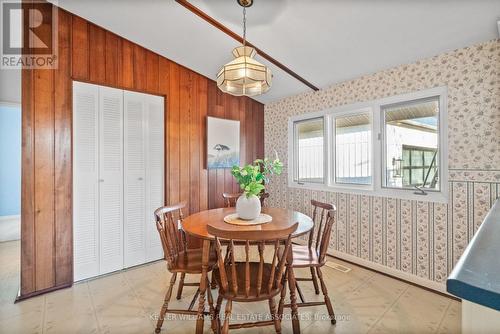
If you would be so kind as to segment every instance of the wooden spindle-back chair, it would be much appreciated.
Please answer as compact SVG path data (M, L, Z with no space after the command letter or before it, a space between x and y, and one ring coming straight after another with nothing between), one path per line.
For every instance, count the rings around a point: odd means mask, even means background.
M280 294L284 286L285 269L289 262L285 256L279 254L288 254L291 259L291 234L297 229L298 223L286 229L273 231L228 231L208 226L208 232L215 236L215 245L217 256L217 267L214 271L219 289L219 294L216 305L215 311L218 320L223 299L227 300L225 311L224 323L222 327L222 333L227 334L230 329L235 329L259 326L274 326L277 333L281 333L281 316L277 311L274 297ZM254 302L263 300L268 300L272 320L247 323L228 324L232 309L232 302ZM235 258L235 252L234 248L236 242L244 244L245 261L237 262ZM249 261L250 248L257 248L259 255L259 262L253 262ZM265 262L264 253L266 246L272 248L273 252L272 261ZM228 256L224 258L220 239L228 240ZM217 324L220 328L220 320Z
M241 193L230 193L224 192L222 195L222 196L224 200L224 205L227 207L235 207L237 199L241 196Z
M262 207L264 207L265 198L266 199L270 197L270 194L267 192L262 192L260 195L261 208Z
M202 274L202 249L188 249L187 242L185 234L180 225L183 219L182 209L187 205L183 202L176 205L160 207L154 212L156 224L160 237L168 270L172 273L169 287L165 296L164 302L162 306L155 331L156 333L160 333L166 313L196 315L198 311L192 310L199 293L199 287L196 292L187 310L169 309L168 305L178 273L181 273L177 294L177 299L181 299L182 291L184 286L199 286L199 283L185 283L184 281L186 274ZM208 298L210 310L210 314L214 320L213 302L211 293L208 288ZM211 271L216 262L215 252L210 257L208 270ZM213 320L212 327L215 331L216 322Z
M313 200L310 201L313 208L313 215L314 227L310 232L307 245L293 245L292 250L293 261L292 268L310 268L311 278L296 278L296 286L301 302L297 304L298 307L326 305L332 324L336 323L333 309L323 277L321 270L326 261L326 254L328 249L332 228L335 221L335 215L336 209L333 205ZM302 281L312 281L315 289L315 293L319 295L318 276L321 288L324 298L324 302L306 302L303 294L297 282ZM281 313L283 307L288 305L278 305Z
M241 193L233 193L223 192L222 196L224 200L224 206L230 208L230 207L234 207L236 206L236 202L241 195ZM212 272L212 278L210 287L212 288L210 289L215 289L217 286Z

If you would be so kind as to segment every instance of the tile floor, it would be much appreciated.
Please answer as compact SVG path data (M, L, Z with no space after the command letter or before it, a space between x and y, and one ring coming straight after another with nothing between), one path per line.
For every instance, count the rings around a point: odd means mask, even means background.
M154 317L158 314L169 279L165 264L161 261L76 284L71 288L53 292L15 304L13 302L19 287L19 241L0 243L0 333L153 333L155 324ZM325 266L323 271L338 320L334 327L328 321L320 318L327 312L323 306L300 309L302 333L460 333L460 303L451 299L362 268L335 260L353 269L347 274ZM162 333L194 333L194 320L176 319L165 321ZM258 314L267 309L267 302L255 304L233 304L234 316L245 314ZM173 296L172 305L187 307L195 288L186 286L183 299L177 302ZM309 300L321 300L322 296L315 296L309 282L301 282L301 288ZM247 330L232 331L236 333L273 333L272 327ZM283 320L283 333L291 333L290 321ZM205 321L206 333L210 332L209 321ZM187 281L193 281L199 277L188 277Z

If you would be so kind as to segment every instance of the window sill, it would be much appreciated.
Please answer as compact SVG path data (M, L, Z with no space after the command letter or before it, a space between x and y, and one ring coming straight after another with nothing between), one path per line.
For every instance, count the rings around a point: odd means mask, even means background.
M288 187L292 188L308 190L323 191L370 196L381 197L428 202L443 203L448 203L448 189L444 189L440 192L432 191L426 193L426 195L415 194L416 190L406 189L382 188L376 189L372 186L361 185L357 186L355 185L351 187L341 186L328 186L324 184L319 184L309 183L299 184L296 182L292 181L288 183Z

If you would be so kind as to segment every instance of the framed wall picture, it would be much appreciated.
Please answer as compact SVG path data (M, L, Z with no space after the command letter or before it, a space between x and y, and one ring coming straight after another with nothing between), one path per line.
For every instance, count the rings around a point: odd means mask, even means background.
M235 165L239 165L240 161L240 121L218 118L209 116L207 119L207 169L224 168L230 168Z

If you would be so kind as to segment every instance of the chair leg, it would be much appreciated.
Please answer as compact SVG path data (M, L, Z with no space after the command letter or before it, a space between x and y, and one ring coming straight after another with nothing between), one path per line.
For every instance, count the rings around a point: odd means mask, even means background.
M212 271L211 282L210 287L211 289L215 289L217 286L217 285L214 275L214 271Z
M292 325L293 333L300 333L300 324L298 316L298 310L296 298L296 282L293 268L289 268L288 273L288 284L290 292L291 315L292 317Z
M313 283L316 295L319 295L319 288L316 275L314 268L315 267L310 267L310 270Z
M296 280L296 284L295 284L297 292L301 301L302 304L303 302L304 304L305 300L304 296L299 286L297 281Z
M155 331L155 333L160 333L162 325L164 321L165 314L167 313L168 308L168 304L170 300L173 288L174 285L176 281L177 273L172 273L172 278L171 276L170 284L164 299L164 303L163 303L157 323Z
M280 298L278 306L278 312L279 320L281 321L283 317L284 302L286 294L287 278L287 273L286 270L283 276L282 290L281 291Z
M333 309L328 293L323 277L321 270L318 266L316 269L321 286L321 287L324 297L325 302L331 321L332 325L336 323L335 315Z
M274 299L275 298L271 298L270 300L269 298L269 306L271 315L274 322L274 325L276 333L279 334L281 333L281 324Z
M231 316L232 306L232 300L228 298L225 309L225 313L224 324L222 328L222 334L228 334L229 328L229 321Z
M216 334L218 333L218 329L216 319L214 307L213 303L213 299L211 291L211 289L207 289L208 300L209 306L211 325L211 327L214 333ZM208 279L208 274L207 276L207 281Z
M184 285L185 273L181 273L179 284L177 292L176 300L180 300L182 296L182 293Z
M223 297L219 295L217 299L215 311L215 313L217 324L217 332L220 333L221 329L220 315L222 300L223 302Z

